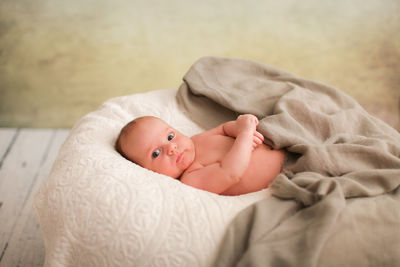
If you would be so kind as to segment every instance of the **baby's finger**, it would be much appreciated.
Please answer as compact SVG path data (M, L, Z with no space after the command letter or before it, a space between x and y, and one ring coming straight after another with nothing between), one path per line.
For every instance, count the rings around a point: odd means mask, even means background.
M252 150L253 150L260 144L258 144L254 142L252 144Z
M257 136L253 136L253 143L254 143L258 145L262 144L263 141Z
M262 143L263 139L264 141L264 136L260 133L257 131L255 131L254 134L254 136L260 139Z
M254 116L254 120L256 125L258 125L259 121L258 121L257 117Z
M253 145L258 146L262 144L264 142L262 140L255 136L253 136Z

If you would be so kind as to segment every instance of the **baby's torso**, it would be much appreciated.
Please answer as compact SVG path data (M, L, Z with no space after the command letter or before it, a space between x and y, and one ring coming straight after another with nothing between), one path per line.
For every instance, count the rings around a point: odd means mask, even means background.
M284 150L274 150L263 143L253 150L249 166L244 174L241 178L240 182L227 189L226 191L221 194L225 195L238 195L257 191L266 188L271 182L281 171L285 156ZM221 135L214 135L206 139L206 142L195 142L196 154L195 161L205 166L217 162L221 161L231 148L235 140L234 138Z

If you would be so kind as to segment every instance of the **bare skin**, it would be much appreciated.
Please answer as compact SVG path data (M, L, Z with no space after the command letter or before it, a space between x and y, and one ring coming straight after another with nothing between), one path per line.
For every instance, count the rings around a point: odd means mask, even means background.
M120 136L120 149L122 154L130 160L150 170L173 177L188 185L217 194L228 195L238 195L257 191L266 188L280 172L284 161L285 154L284 150L274 150L263 143L263 137L256 129L258 121L255 116L248 114L240 116L234 121L227 122L215 128L189 138L168 125L163 121L154 117L143 117L137 120L133 127Z

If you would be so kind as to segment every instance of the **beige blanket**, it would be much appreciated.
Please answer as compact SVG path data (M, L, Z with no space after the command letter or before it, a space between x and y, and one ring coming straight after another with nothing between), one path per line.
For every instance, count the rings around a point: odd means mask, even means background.
M283 172L275 180L271 186L274 197L263 200L242 211L227 230L216 265L223 266L400 266L400 134L382 121L370 115L354 100L340 91L327 85L304 79L267 65L247 60L207 57L202 58L193 65L185 76L177 96L179 102L188 112L195 121L201 122L207 117L213 125L235 118L238 113L253 113L261 120L258 129L266 138L267 142L275 148L286 148L289 156Z

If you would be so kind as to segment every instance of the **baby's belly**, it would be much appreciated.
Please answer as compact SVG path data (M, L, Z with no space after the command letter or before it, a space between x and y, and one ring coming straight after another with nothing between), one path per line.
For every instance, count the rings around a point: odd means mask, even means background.
M281 172L285 157L285 150L273 150L269 147L264 144L256 148L252 153L251 160L248 168L245 173L241 178L240 182L231 187L222 194L225 195L235 195L244 194L261 190L262 189L267 188L270 183L274 180L277 175Z

